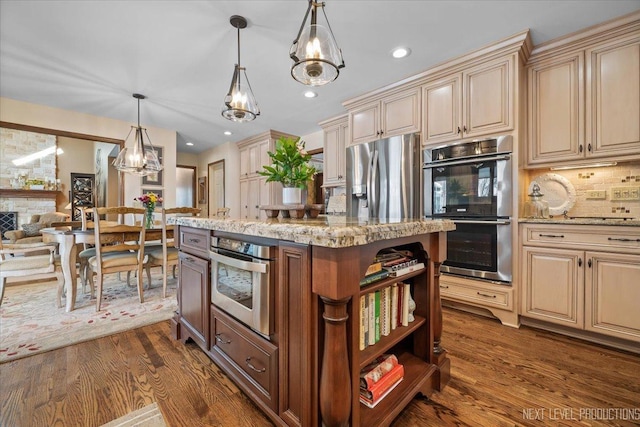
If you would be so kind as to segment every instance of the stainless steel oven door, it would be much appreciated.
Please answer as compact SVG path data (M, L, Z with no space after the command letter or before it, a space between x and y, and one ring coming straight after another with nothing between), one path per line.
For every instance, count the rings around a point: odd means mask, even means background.
M254 330L267 338L272 334L270 318L270 261L258 259L237 254L231 256L221 253L226 251L210 251L212 283L211 302Z
M504 282L509 285L512 280L512 256L511 252L512 236L512 225L510 220L470 220L452 219L456 226L456 230L447 233L447 258L441 267L442 272L483 279Z

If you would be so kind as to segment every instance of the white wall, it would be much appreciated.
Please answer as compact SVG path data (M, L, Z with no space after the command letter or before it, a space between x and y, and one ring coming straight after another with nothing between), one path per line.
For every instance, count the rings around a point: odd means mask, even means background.
M127 122L96 116L35 104L0 97L0 121L97 136L124 140L134 122ZM165 202L163 206L175 206L175 191L166 191L176 187L175 169L176 165L176 131L146 126L152 142L155 146L164 147L164 167L163 182ZM133 199L141 194L141 178L135 175L123 174L125 191L124 198L124 205L133 206ZM137 117L132 117L133 121Z

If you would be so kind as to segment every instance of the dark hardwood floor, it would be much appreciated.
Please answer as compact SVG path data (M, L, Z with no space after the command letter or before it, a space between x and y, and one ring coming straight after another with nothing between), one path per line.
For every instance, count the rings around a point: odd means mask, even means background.
M465 426L540 426L544 425L585 426L640 425L640 356L615 350L555 334L524 327L518 330L502 326L496 321L445 308L443 343L450 353L452 378L447 388L428 399L416 397L394 422L393 427L458 425ZM157 324L0 365L0 427L30 426L99 426L153 402L157 402L169 426L271 426L270 422L234 384L193 344L184 345L171 339L169 322ZM602 410L620 407L620 412Z

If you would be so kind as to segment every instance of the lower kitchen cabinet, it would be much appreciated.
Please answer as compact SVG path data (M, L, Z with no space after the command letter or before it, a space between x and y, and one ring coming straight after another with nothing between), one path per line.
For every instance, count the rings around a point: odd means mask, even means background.
M637 308L637 303L640 299L640 230L633 227L594 226L559 224L530 224L521 224L522 240L522 316L633 341L640 341L640 312Z

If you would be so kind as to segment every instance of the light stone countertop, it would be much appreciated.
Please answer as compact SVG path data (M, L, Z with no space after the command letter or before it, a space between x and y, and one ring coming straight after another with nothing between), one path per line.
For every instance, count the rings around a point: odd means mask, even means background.
M570 218L566 219L563 217L553 217L555 218L543 219L521 218L517 221L520 223L556 224L571 225L585 225L608 226L627 226L636 227L640 226L640 219L630 219L626 220L618 219L608 219L586 218Z
M183 226L221 231L246 235L285 240L309 245L338 248L363 245L377 241L444 231L450 231L455 229L454 222L447 220L406 219L369 220L340 216L320 216L316 218L290 219L278 218L262 220L249 220L243 219L179 217L173 218L169 221Z

